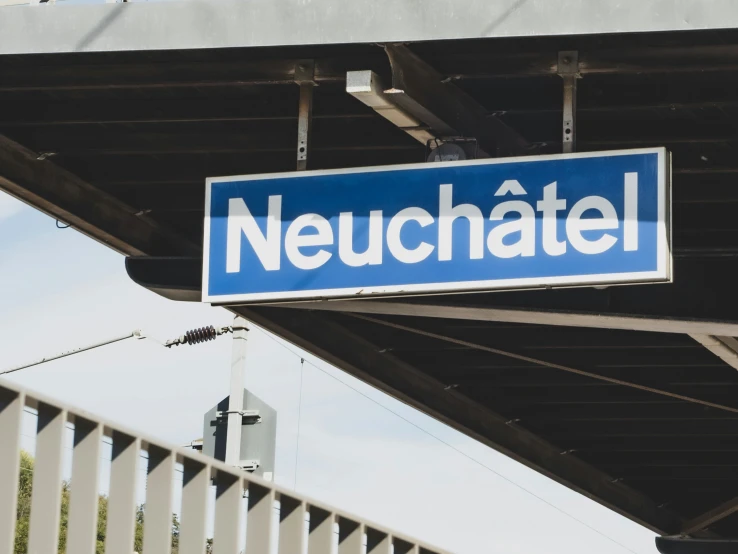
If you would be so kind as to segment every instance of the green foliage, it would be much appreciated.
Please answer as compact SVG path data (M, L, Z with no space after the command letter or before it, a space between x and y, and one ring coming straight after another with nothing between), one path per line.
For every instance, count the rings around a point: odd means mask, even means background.
M34 463L34 458L28 453L22 450L21 454L17 510L17 515L14 554L27 554ZM63 482L61 492L60 532L59 539L58 554L64 554L66 549L70 494L70 482ZM106 496L100 495L98 499L98 512L96 554L104 554L107 525L108 501ZM135 518L135 530L133 552L143 552L144 504L137 507ZM179 528L180 524L176 514L172 514L172 554L178 554L179 540Z
M61 512L60 517L60 527L58 551L60 554L66 552L67 532L69 508L69 502L70 496L69 483L65 481L62 485Z
M29 530L34 462L33 457L25 451L21 451L18 495L17 496L17 510L16 531L14 549L14 554L27 554L27 549ZM61 482L61 504L59 541L58 552L62 554L66 551L67 529L69 509L70 491L69 482Z
M176 514L173 514L172 519L172 554L178 554L179 550L180 523Z
M98 499L98 516L97 527L96 550L96 554L104 554L107 519L108 505L107 497L100 495Z
M19 485L17 501L17 515L14 554L26 554L29 528L33 471L34 465L34 460L32 456L23 450L21 453L19 479Z

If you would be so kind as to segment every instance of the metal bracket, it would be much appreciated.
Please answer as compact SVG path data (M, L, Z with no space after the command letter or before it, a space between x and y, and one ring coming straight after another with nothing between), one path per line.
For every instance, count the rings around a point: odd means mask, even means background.
M302 171L307 169L308 154L312 122L313 89L316 85L314 71L315 67L314 60L300 60L295 67L294 76L295 83L299 85L300 89L299 95L298 114L297 171Z
M310 59L299 60L296 65L294 71L294 82L300 86L305 85L317 86L315 79L315 65L314 60Z
M245 471L255 471L260 465L259 460L242 460L238 463L238 467Z
M228 410L224 411L216 411L216 417L219 423L226 423L229 414L238 414L242 416L243 420L243 424L254 424L261 423L262 419L258 410L235 410L233 411Z
M521 135L498 118L490 115L489 110L463 91L403 44L386 44L384 48L389 60L392 73L391 89L384 90L387 99L402 111L430 129L430 134L434 137L474 137L479 143L478 157L489 157L495 153L499 155L509 155L529 153L529 143Z
M577 81L582 76L579 72L578 51L561 51L558 56L558 65L557 72L562 78L564 83L563 94L563 119L562 136L563 152L567 153L571 153L575 151L576 141L576 125Z

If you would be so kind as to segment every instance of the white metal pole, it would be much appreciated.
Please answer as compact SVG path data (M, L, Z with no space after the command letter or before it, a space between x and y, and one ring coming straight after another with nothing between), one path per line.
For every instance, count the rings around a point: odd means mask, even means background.
M244 377L248 328L246 326L246 320L236 315L233 325L233 336L232 359L230 386L230 395L229 399L225 462L230 465L238 466L240 461L240 451L243 403Z

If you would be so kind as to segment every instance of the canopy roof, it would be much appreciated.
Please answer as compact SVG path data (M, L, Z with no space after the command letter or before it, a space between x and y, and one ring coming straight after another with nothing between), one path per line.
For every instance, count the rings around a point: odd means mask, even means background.
M578 149L589 150L666 146L673 154L674 284L664 285L496 293L310 305L308 309L263 306L234 309L290 341L562 483L659 532L738 537L738 354L738 296L734 290L738 264L738 187L738 31L428 41L404 46L406 58L439 71L450 100L464 93L482 107L498 133L512 129L536 152L561 151L562 79L556 72L558 51L579 51ZM63 36L91 29L85 19L71 27L64 9L36 8L2 12L0 35L10 32L16 39L0 41L6 53L19 43L19 29L39 39L38 50L51 49L41 29L27 23L60 14L57 31L46 29L57 50L103 49L107 52L0 56L0 145L0 187L127 255L182 257L168 263L131 259L129 273L142 284L171 297L190 299L198 295L205 177L294 170L299 87L295 83L295 66L302 60L314 60L316 84L310 169L423 162L426 147L345 92L346 70L373 70L388 83L394 79L385 49L375 44L240 48L264 39L248 31L227 33L233 43L207 43L198 32L188 50L183 37L155 38L123 17L84 45ZM413 14L424 32L448 13L425 9ZM401 37L401 33L372 36L369 16L355 36L363 40ZM123 51L123 29L138 40L130 48L181 48L167 51ZM605 12L593 21L599 30L621 30ZM331 24L336 40L349 41L348 31ZM201 3L176 10L210 12ZM726 24L738 8L729 8L719 18ZM545 3L517 2L519 11ZM423 90L438 90L431 75ZM318 42L298 33L293 41ZM498 29L514 24L512 15ZM417 31L410 38L432 38ZM293 22L285 15L284 33Z

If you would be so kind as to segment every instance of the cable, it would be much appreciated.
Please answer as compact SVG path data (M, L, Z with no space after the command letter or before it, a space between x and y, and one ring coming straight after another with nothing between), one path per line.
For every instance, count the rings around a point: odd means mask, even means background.
M496 475L500 478L519 489L527 493L540 501L587 528L633 554L639 554L623 544L562 509L523 486L519 484L490 467L410 420L374 399L335 376L307 360L308 364L338 382L380 407L451 449L455 451L474 463ZM305 361L301 354L287 346L265 332L264 335L288 351L301 358L303 364Z
M409 424L483 468L494 474L516 487L598 534L634 554L638 554L629 548L534 493L435 435L335 376L311 362L306 361L311 366ZM199 329L173 341L168 341L166 346L172 346L176 344L196 344L205 340L212 340L218 335L226 333L233 329L226 327L215 329L211 326ZM131 338L144 338L140 331L135 331L128 335L78 349L22 366L3 371L0 375L10 373L36 365ZM295 490L297 485L297 464L299 453L299 444L304 367L305 359L297 352L268 334L263 333L272 341L301 359L300 388L298 411L298 422L295 473ZM468 342L467 346L486 348ZM444 340L457 341L448 337L438 336ZM410 328L405 328L412 332L424 332ZM716 407L727 408L719 405L712 405ZM374 319L361 316L362 319Z
M2 371L0 371L0 375L12 373L24 369L69 356L94 349L111 344L126 340L132 338L144 338L140 330L134 330L133 332L97 343L93 344L56 355L19 366Z
M300 367L300 380L299 391L298 410L297 433L295 460L294 482L293 489L297 491L298 462L299 458L300 425L301 421L301 411L303 387L304 366L305 360L304 358L300 357L301 364Z
M217 337L224 334L233 332L233 327L227 326L216 328L211 325L204 327L187 331L185 334L175 339L169 340L165 343L146 335L140 330L135 330L131 333L87 346L79 348L53 356L2 371L0 371L0 375L7 374L62 358L132 338L141 339L148 339L168 348L182 344L192 345L213 340Z

